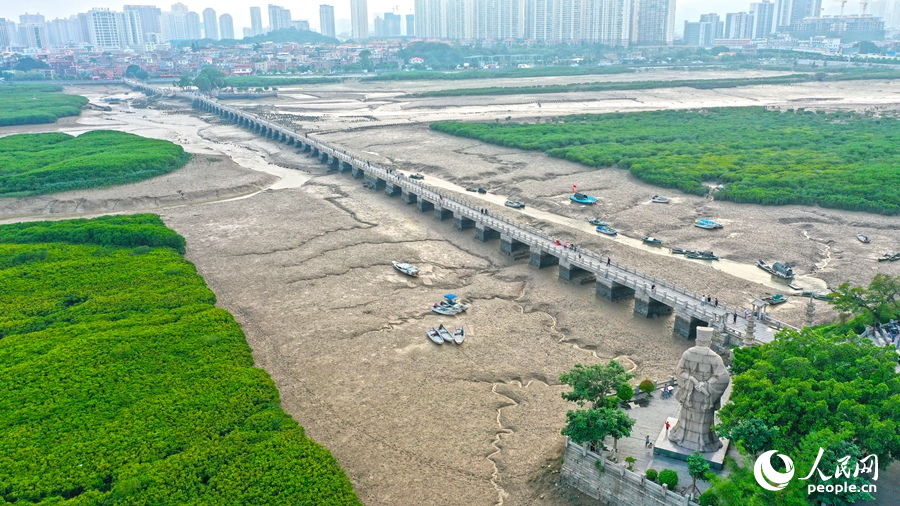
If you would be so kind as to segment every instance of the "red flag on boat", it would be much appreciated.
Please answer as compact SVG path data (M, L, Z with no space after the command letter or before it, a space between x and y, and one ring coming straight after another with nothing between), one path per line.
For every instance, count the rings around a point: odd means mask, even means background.
M573 184L572 187L573 185L573 193L577 192L576 191L577 185Z

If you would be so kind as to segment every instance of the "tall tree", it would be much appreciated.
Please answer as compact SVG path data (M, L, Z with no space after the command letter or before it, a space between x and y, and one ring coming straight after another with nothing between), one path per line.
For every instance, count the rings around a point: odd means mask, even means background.
M688 493L699 494L699 490L696 485L696 482L698 478L705 480L710 468L709 464L699 451L695 451L692 455L688 457L688 467L689 473L692 478L692 486Z
M833 299L830 304L842 312L854 315L866 314L870 316L874 322L880 322L889 317L896 316L900 310L900 276L894 277L880 273L875 275L867 288L846 283L841 284L836 291L830 294Z
M576 364L571 371L560 376L559 381L572 387L572 391L561 395L564 399L575 402L582 407L587 401L594 406L602 404L603 399L617 391L625 383L635 375L627 372L621 364L614 360L605 365L599 364L588 366Z
M619 438L630 436L633 425L635 421L618 409L605 407L591 409L575 410L567 412L567 424L560 432L580 444L587 443L594 444L603 442L605 438L609 436L614 438L614 451Z

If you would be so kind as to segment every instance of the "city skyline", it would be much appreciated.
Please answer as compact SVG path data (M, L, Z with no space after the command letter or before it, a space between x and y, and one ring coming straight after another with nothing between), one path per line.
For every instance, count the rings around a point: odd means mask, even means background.
M5 1L0 7L0 17L18 22L19 16L26 14L41 14L49 21L56 18L63 18L95 8L108 8L115 11L122 11L125 4L152 5L164 11L169 10L175 2L87 0L73 0L64 2L60 0L33 0L24 8ZM747 0L676 0L675 32L681 33L685 21L696 21L702 14L717 13L724 18L725 14L735 12L747 12L751 2ZM206 0L202 2L184 2L192 12L201 13L208 8L214 9L219 15L228 14L232 17L235 34L240 38L244 28L251 28L250 7L261 7L263 15L263 27L269 26L268 11L269 2L251 2L228 0L213 2ZM334 6L334 20L339 23L344 20L348 29L351 16L351 0L321 0L314 2L303 2L300 6L287 2L270 2L290 10L292 20L308 20L311 28L316 31L321 31L319 6L323 4ZM385 13L394 12L403 16L414 13L414 0L368 0L368 27L373 30L375 16L383 17ZM824 15L838 15L841 8L839 2L822 2ZM860 12L861 5L848 1L844 13L855 14Z

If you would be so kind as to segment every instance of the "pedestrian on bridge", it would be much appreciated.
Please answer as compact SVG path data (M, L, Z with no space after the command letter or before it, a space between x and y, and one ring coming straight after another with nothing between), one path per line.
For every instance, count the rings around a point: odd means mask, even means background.
M733 314L733 324L736 324L737 317L737 313L736 310Z
M607 262L607 266L609 267L611 263L611 259L612 258L608 257Z
M715 307L718 307L718 303L719 303L718 299L716 298L714 303Z

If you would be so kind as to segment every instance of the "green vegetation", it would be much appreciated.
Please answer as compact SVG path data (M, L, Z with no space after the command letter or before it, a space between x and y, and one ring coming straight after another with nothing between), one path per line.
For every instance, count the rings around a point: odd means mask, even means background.
M844 283L840 285L836 291L829 295L834 298L830 303L845 315L851 315L862 318L865 323L871 324L876 322L881 323L900 315L900 276L892 277L885 274L876 274L867 288Z
M664 469L659 473L658 477L659 483L667 485L670 490L674 490L677 486L678 482L678 477L677 473L673 470L669 469Z
M491 70L468 70L444 72L434 71L389 72L363 78L362 81L430 80L460 80L537 77L555 76L609 75L613 74L634 73L634 68L624 66L584 67L556 66L546 66L531 68L518 68Z
M633 425L635 421L616 408L619 397L612 394L617 388L620 393L625 389L633 393L627 381L635 375L626 371L617 361L611 360L607 365L597 364L591 366L575 365L571 371L560 376L560 381L572 387L572 391L563 393L562 397L583 407L586 403L590 403L590 407L586 409L567 411L567 424L560 432L578 443L588 443L594 446L601 446L604 439L608 436L614 437L614 450L619 438L630 436Z
M880 71L848 72L828 74L822 73L808 73L756 78L692 79L688 80L613 82L577 83L561 85L542 85L519 87L499 87L437 90L412 94L419 97L467 96L476 95L506 95L612 91L686 87L698 89L715 89L757 85L766 85L789 84L816 81L837 81L871 79L900 79L900 73L894 70Z
M650 378L646 378L640 382L639 386L639 390L647 395L651 395L655 388L655 384Z
M131 134L113 131L98 130L85 133L77 137L62 133L26 134L8 136L0 139L0 197L16 197L128 183L146 179L170 172L184 165L190 156L183 148L168 141L145 138Z
M652 468L648 468L646 472L646 477L652 482L656 482L658 478L658 473L659 472Z
M858 461L868 455L876 455L879 469L883 472L900 454L900 376L894 370L898 359L893 349L876 347L867 339L851 334L827 334L820 329L806 328L801 332L787 330L780 332L771 343L756 347L736 349L732 370L735 374L730 402L720 411L719 433L737 443L739 450L750 457L744 469L736 468L725 480L715 479L713 489L721 504L749 506L776 504L847 504L870 497L861 492L838 494L807 493L807 486L831 483L816 472L805 482L821 450L822 456L817 467L826 477L833 477L840 460L849 455L850 477L841 476L840 481L860 486L870 480L866 474L852 475ZM791 458L796 466L795 478L780 492L768 492L757 485L752 470L755 454L763 450L778 450ZM780 459L772 459L773 466L780 464Z
M225 83L226 86L253 88L258 87L301 85L323 84L340 82L343 79L336 77L326 77L316 76L304 77L300 76L294 77L288 77L280 76L276 77L254 76L231 76L226 78Z
M896 118L865 115L851 112L823 113L802 110L784 112L753 107L749 108L716 108L688 111L660 111L595 115L576 115L550 119L544 124L440 122L430 125L435 130L505 146L544 151L549 155L597 167L616 167L630 170L635 176L649 183L698 195L705 195L709 190L703 183L709 181L725 184L725 188L715 194L717 199L768 205L801 204L893 215L900 214L900 133L900 123Z
M239 326L228 312L215 306L215 297L191 264L171 248L147 243L147 237L170 238L175 234L153 215L0 226L0 385L0 501L22 504L265 504L280 505L359 504L351 484L328 451L305 436L303 428L281 409L278 391L266 373L254 367L251 353ZM45 235L52 228L56 238ZM47 236L46 242L30 243Z
M62 87L58 85L44 84L5 84L0 86L0 126L4 126L45 123L55 123L59 117L80 115L82 107L88 103L88 98L75 95L61 94Z
M699 451L696 450L687 460L688 463L689 473L692 479L692 484L688 493L700 495L699 489L697 488L696 483L697 479L707 480L707 473L709 473L710 465Z

